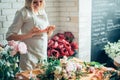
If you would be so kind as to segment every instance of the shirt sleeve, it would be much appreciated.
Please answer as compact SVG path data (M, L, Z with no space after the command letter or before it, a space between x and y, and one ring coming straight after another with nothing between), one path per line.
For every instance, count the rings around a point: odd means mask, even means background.
M6 38L7 38L11 35L15 33L17 33L18 34L23 24L23 17L21 12L19 11L17 11L14 18L13 22L9 28L8 29L7 33L6 34Z

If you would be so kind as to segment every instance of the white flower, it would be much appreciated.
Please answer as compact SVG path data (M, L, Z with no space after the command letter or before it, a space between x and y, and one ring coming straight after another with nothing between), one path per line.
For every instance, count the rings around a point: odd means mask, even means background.
M10 63L8 62L5 63L7 64L5 65L10 66Z
M17 65L19 64L15 63L15 68L19 66Z
M60 74L62 70L63 69L59 66L56 66L55 69L54 73L56 74Z
M66 69L68 72L72 72L73 70L73 72L77 70L77 67L75 63L70 61L66 64Z
M110 43L109 41L107 45L105 45L104 49L106 53L109 57L113 59L118 56L120 55L120 39L118 42Z
M82 70L82 65L81 65L78 63L76 63L77 70Z

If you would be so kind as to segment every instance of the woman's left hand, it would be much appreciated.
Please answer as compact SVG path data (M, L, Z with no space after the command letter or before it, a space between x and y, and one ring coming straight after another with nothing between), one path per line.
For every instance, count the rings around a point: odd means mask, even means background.
M55 29L55 25L51 25L46 28L48 35L49 36L51 36L53 32Z
M55 29L55 25L51 25L49 26L48 26L47 30L50 31L54 31Z

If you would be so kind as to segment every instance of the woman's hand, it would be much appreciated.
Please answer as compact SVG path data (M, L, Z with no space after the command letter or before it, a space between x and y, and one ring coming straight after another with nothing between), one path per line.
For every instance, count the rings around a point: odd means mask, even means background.
M39 35L43 32L42 31L41 29L37 27L33 27L29 32L29 34L31 34L33 36Z
M55 29L55 25L51 25L49 26L48 26L47 30L50 31L54 31Z
M54 30L55 30L55 25L51 25L46 28L46 29L48 36L51 36L52 35Z
M42 33L47 32L48 36L52 35L52 34L55 29L55 25L51 25L49 26L45 29L42 30L38 27L34 27L30 30L28 34L32 36L40 35Z

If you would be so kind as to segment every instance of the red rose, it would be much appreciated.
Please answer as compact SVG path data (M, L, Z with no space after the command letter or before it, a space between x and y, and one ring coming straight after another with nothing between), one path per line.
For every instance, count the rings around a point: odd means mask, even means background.
M69 52L69 56L72 56L74 53L74 51L70 49Z
M51 49L48 49L47 54L49 58L51 55Z
M66 38L67 41L71 43L73 41L74 37L74 35L70 32L64 32L64 34Z
M62 33L58 33L51 38L52 39L48 41L48 57L53 56L57 58L63 57L64 56L68 56L68 57L73 55L74 54L74 50L79 48L78 47L78 46L76 42L73 42L74 37L72 33L70 32L65 32L64 34Z
M49 58L51 56L58 58L59 58L60 54L57 50L53 49L52 50L48 50L48 54Z
M48 43L48 47L51 47L54 43L54 41L53 40L49 40Z
M65 37L63 33L58 33L54 36L58 36L60 39L65 39Z
M53 45L50 47L55 48L59 47L58 46L58 42L56 40Z
M71 50L71 46L68 42L67 44L64 44L64 46L69 53Z
M78 45L77 42L72 42L71 44L72 50L78 49Z
M58 48L60 49L64 47L64 44L60 42L58 44Z
M69 56L69 54L67 50L65 49L67 48L61 48L61 56Z
M59 40L59 37L55 35L55 37L54 35L52 39L55 40Z

